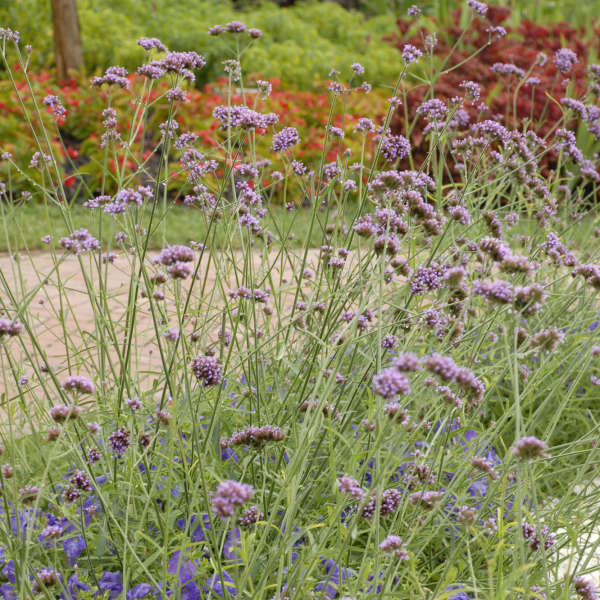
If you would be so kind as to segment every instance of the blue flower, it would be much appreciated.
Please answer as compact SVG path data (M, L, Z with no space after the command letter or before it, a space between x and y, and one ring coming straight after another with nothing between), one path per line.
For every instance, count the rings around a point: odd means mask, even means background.
M78 598L78 591L89 591L90 587L79 580L76 574L73 574L69 579L67 585L67 589L69 594L67 597L69 600Z
M69 560L69 564L74 565L77 559L82 553L86 547L84 539L82 536L78 536L67 539L63 543L63 547L65 554Z
M179 550L174 552L169 561L168 573L177 575L178 580L180 584L184 584L192 580L196 572L196 562L186 559L184 554Z
M205 531L208 531L210 528L210 519L207 513L203 513L201 516L202 522L192 531L191 536L192 541L197 542L201 542L205 540ZM180 529L184 530L186 526L185 518L181 518L177 520L177 525ZM190 529L192 529L194 524L198 519L198 515L193 515L190 519Z
M205 593L209 594L209 599L215 596L224 597L224 591L223 584L230 595L235 595L237 591L232 578L224 569L222 572L222 577L217 573L210 577L205 583L202 589Z
M223 553L226 558L231 561L240 562L241 559L237 550L240 546L240 531L237 527L228 532L224 545L223 549Z
M18 600L17 595L12 585L8 584L0 584L0 594L4 600Z
M117 571L113 572L105 571L104 572L99 582L99 589L103 592L109 592L109 599L117 599L123 590L121 572Z
M137 585L129 591L126 595L126 600L135 600L144 598L153 592L153 589L150 584L143 583Z
M448 600L471 600L471 598L465 592L461 591L459 591L459 592L450 596ZM449 587L448 588L447 586L446 591L458 590L463 586L458 585L454 585Z

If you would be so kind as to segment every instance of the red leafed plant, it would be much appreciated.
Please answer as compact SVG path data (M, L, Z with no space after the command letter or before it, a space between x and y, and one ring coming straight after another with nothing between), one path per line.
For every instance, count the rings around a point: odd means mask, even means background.
M452 25L444 29L432 17L429 22L401 19L397 21L400 34L386 38L400 49L409 43L425 51L427 36L431 30L437 31L437 43L432 51L434 61L443 64L442 74L433 85L418 85L406 91L406 107L398 109L391 127L399 133L409 132L413 148L413 161L420 165L429 151L429 144L424 138L425 119L418 117L417 109L422 102L432 97L448 101L453 98L464 97L465 91L460 84L465 81L475 81L481 88L481 100L486 104L482 114L480 103L464 103L463 108L470 114L471 122L485 118L492 118L511 128L522 129L527 126L543 138L550 133L565 110L559 101L567 95L584 100L589 90L587 71L589 57L599 54L598 29L588 43L584 28L577 28L563 22L544 27L526 19L516 28L505 26L506 35L502 37L494 36L489 30L502 25L511 13L507 7L489 7L486 18L475 18L466 32L460 24L461 11L452 12ZM561 48L571 49L577 56L578 60L567 73L561 73L553 60L554 53ZM498 64L515 66L517 74L499 75L492 67ZM555 156L550 152L545 159L545 166L553 166ZM567 125L577 132L578 119L574 118Z

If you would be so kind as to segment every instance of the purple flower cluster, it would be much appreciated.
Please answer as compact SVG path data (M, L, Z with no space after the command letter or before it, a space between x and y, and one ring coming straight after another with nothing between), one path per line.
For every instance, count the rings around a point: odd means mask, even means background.
M525 459L543 458L549 456L547 452L548 447L546 443L533 436L525 436L518 440L514 445L511 452L517 457Z
M51 109L52 113L57 119L61 119L65 117L67 113L67 111L63 105L58 97L54 95L48 95L42 101L43 105L48 107Z
M396 160L401 160L407 157L410 153L410 143L403 135L388 135L385 136L381 145L381 152L382 154L388 162L392 162Z
M112 66L107 68L104 75L100 77L93 77L91 84L92 86L113 85L126 89L130 88L129 87L128 71L124 68L119 66Z
M83 394L90 394L94 393L94 386L92 382L87 377L77 375L67 376L62 385L62 388L66 391L72 391Z
M92 236L90 232L84 228L75 231L67 237L64 237L59 240L60 245L67 250L76 254L80 254L95 250L100 250L100 244L98 240Z
M205 356L197 356L191 361L190 366L196 377L200 382L203 387L208 387L215 386L221 383L222 377L222 368L218 361L215 357Z
M81 412L81 408L76 405L66 405L56 405L50 409L50 417L55 421L61 423L66 421L73 420L77 419Z
M167 52L167 48L158 38L154 38L142 37L135 42L146 51L151 51L153 48L159 52Z
M220 441L220 447L225 448L237 445L248 445L260 447L269 442L276 442L281 441L285 438L285 434L280 428L269 425L258 427L247 427L240 431L235 433L229 438L222 438Z
M109 437L109 445L113 453L118 457L122 457L130 446L130 437L131 433L123 427L120 427L112 433Z
M578 62L578 58L575 52L567 48L561 48L555 52L553 59L554 63L560 72L565 74L571 71L572 66Z
M408 395L411 390L408 378L404 375L396 367L390 367L382 371L373 377L372 384L373 392L388 400L398 395Z
M169 73L181 76L184 79L195 81L195 76L193 71L203 68L207 61L200 55L195 52L187 51L185 52L168 52L159 60L154 60L138 68L137 72L142 75L151 79L157 79Z
M4 318L0 318L0 338L6 336L13 337L21 334L24 330L24 325L17 321Z
M292 127L288 127L273 135L272 149L277 152L282 152L294 145L299 143L300 139L297 130Z
M250 485L230 480L226 480L219 484L216 491L211 496L213 511L222 519L226 519L234 514L236 508L246 504L252 498L254 491Z
M406 549L406 545L400 537L395 535L389 535L380 543L379 547L381 551L390 553L394 553L397 558L402 561L408 561L409 557Z

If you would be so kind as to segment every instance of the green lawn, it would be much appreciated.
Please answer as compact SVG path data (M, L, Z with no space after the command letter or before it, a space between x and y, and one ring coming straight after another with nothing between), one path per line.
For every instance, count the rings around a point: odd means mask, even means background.
M59 239L68 234L68 227L59 208L30 203L17 206L12 206L5 204L0 206L0 251L21 251L45 249L49 246L42 241L43 236L51 234L53 243L57 244ZM158 248L169 244L203 240L206 236L207 226L203 213L196 209L178 205L170 205L165 213L160 208L155 216L150 241L150 248ZM311 210L301 209L290 212L278 206L271 206L263 222L265 228L274 234L275 239L281 239L278 232L292 233L291 246L301 246L310 232ZM110 246L115 234L122 229L111 215L104 214L99 210L92 211L80 205L74 205L70 210L73 229L86 228L101 241L103 247ZM324 223L332 221L331 215L320 211L311 236L311 246L321 245ZM228 246L239 247L239 239L227 237L217 223L213 246L220 247ZM350 223L356 211L345 207L345 223ZM143 222L148 222L149 208L145 208L148 214L143 215Z

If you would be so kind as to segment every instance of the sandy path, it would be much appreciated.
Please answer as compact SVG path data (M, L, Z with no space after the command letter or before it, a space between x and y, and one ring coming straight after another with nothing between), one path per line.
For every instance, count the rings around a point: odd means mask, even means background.
M75 255L57 255L60 262L57 268L54 256L47 251L19 257L0 254L0 269L3 279L0 283L0 306L12 306L11 298L5 292L7 286L22 310L24 299L28 301L25 320L32 333L8 340L11 357L19 376L27 375L33 385L36 368L25 356L25 348L37 355L38 361L37 368L45 362L53 368L59 379L71 371L77 372L81 364L99 365L100 359L100 345L94 334L106 327L103 321L109 315L114 336L110 339L123 343L132 270L129 257L124 254L118 256L113 264L107 265L106 292L100 295L102 280L89 255L81 256L95 299L91 299L79 260ZM132 370L148 375L161 370L161 360L156 348L156 332L148 300L138 296L135 320L136 342L132 352ZM214 262L205 255L200 264L199 273L203 276L194 285L195 306L202 301L207 311L223 305L223 289L215 285L217 275ZM176 324L175 304L172 294L172 287L168 283L160 288L167 297L167 301L158 303L162 314L158 316L160 333L165 333ZM0 357L0 394L7 391L9 400L17 394L16 378L9 370L9 360L5 352ZM221 280L225 280L224 290L235 287L236 278L230 269ZM292 278L292 271L289 262L283 266L283 277ZM109 353L110 360L118 367L117 353L114 347ZM261 259L257 252L253 257L253 268L259 270ZM35 338L46 357L44 361L30 338ZM312 264L318 257L318 250L312 250L308 258ZM181 284L183 293L189 288L191 277ZM235 254L231 258L241 263L242 256ZM271 261L276 261L276 251L272 251ZM148 262L158 253L150 252ZM105 305L99 306L102 297L106 298ZM282 271L278 263L273 272ZM142 281L139 289L146 289Z

